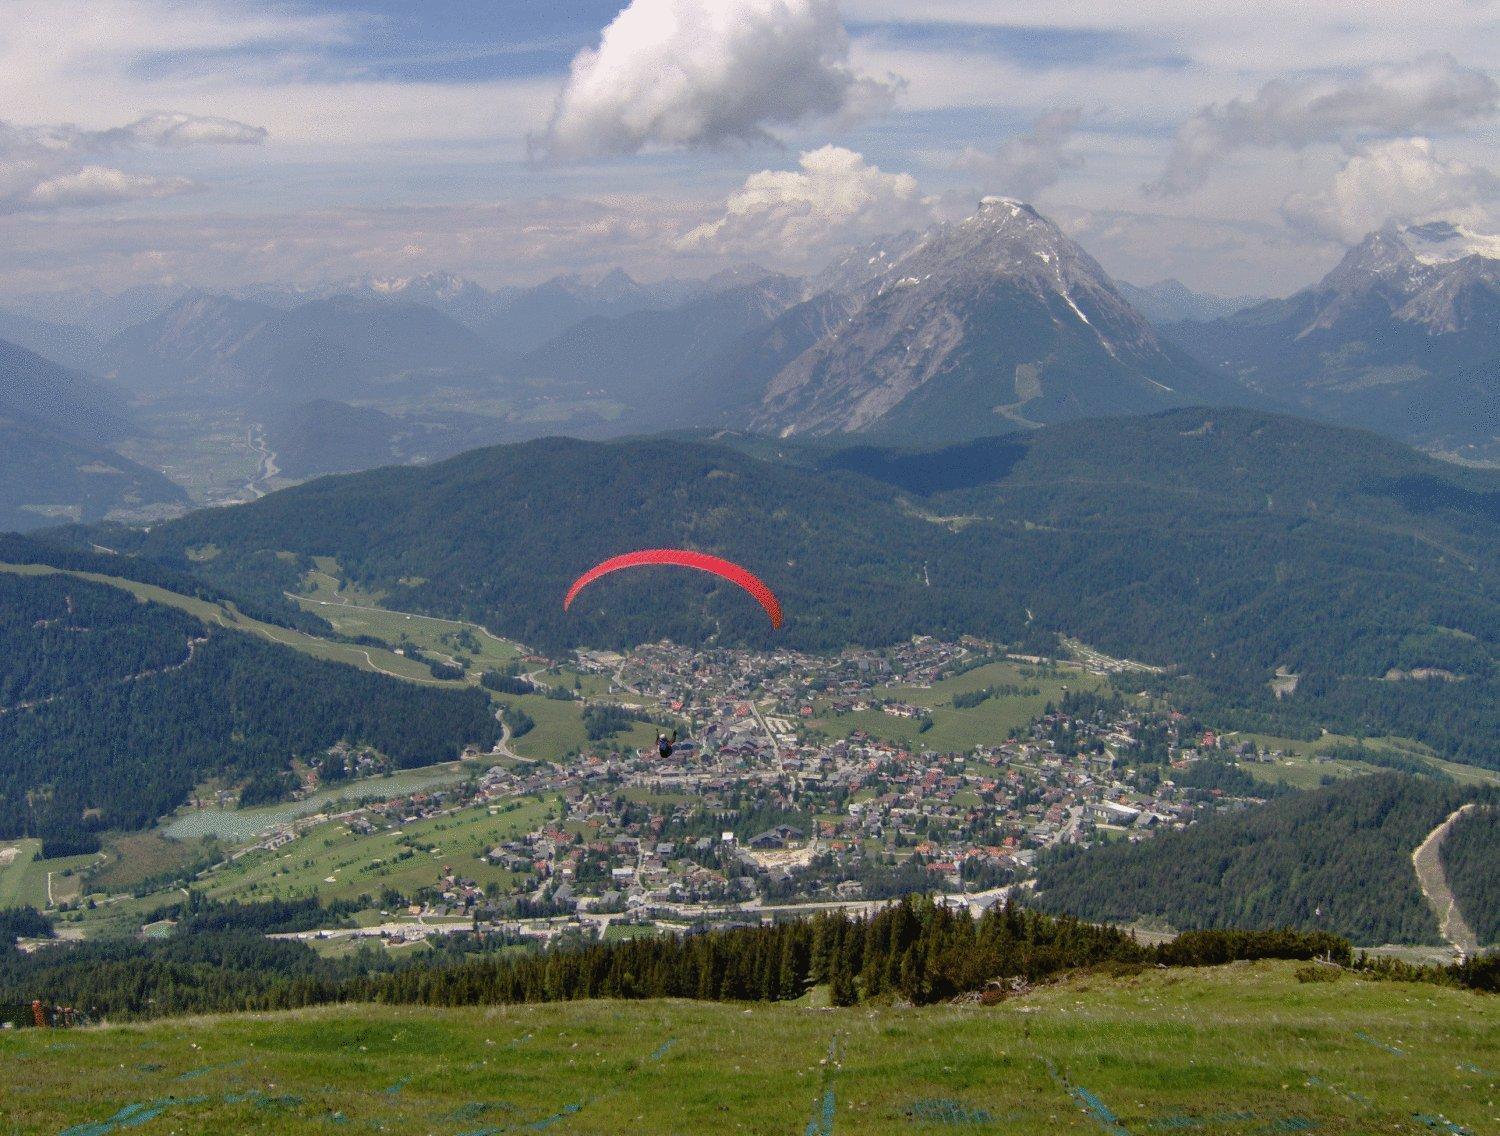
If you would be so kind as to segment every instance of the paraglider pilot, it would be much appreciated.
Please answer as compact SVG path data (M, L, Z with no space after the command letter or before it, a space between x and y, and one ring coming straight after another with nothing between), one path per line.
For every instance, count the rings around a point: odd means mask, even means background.
M659 756L663 759L669 758L673 754L678 738L678 731L674 729L669 740L665 733L658 733L657 745Z

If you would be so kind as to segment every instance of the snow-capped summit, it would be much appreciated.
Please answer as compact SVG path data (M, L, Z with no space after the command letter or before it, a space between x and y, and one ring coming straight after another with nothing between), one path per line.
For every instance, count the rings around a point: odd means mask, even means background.
M1463 226L1446 221L1434 221L1425 224L1401 226L1397 229L1400 239L1417 260L1426 265L1446 264L1472 256L1500 260L1500 235L1479 233Z
M1500 436L1500 387L1494 378L1500 354L1500 239L1444 219L1420 224L1391 223L1367 235L1323 280L1289 297L1265 302L1222 320L1185 325L1176 333L1185 347L1239 377L1252 388L1303 411L1391 433L1447 451L1477 444L1492 453Z
M407 276L386 277L366 276L348 290L357 294L366 293L377 296L433 304L451 303L469 297L488 297L489 293L478 284L448 272L431 272Z
M1354 317L1366 319L1373 310L1436 334L1464 329L1474 289L1493 291L1500 288L1500 237L1478 233L1444 220L1417 225L1389 224L1365 237L1318 285L1304 294L1314 298L1311 319L1301 328L1300 335L1334 328Z

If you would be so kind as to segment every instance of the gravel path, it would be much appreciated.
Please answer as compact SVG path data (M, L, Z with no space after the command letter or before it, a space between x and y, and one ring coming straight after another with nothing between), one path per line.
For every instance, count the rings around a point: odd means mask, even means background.
M1440 853L1442 843L1451 827L1459 817L1476 807L1472 802L1461 806L1432 831L1412 854L1413 864L1422 890L1437 917L1441 935L1466 957L1472 957L1480 951L1477 937L1464 919L1448 883L1442 864Z

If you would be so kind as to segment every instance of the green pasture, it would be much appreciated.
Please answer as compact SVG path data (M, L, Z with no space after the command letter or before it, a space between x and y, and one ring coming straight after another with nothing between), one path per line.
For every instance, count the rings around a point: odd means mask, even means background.
M589 742L582 718L583 702L550 699L540 694L527 695L497 695L496 700L523 709L537 723L532 730L511 742L511 749L522 757L560 761L567 753L595 746L606 748L612 746L622 749L654 745L658 728L648 723L634 723L625 731L599 743Z
M1106 680L1082 671L1062 669L1056 677L1023 678L1020 665L997 661L927 687L892 686L875 689L874 697L902 701L928 709L934 725L922 733L919 721L872 710L835 714L826 711L810 724L834 737L843 737L858 729L873 737L896 743L903 743L938 752L968 752L977 746L1003 743L1012 730L1025 728L1049 703L1061 700L1065 690L1097 690L1106 685ZM971 708L955 709L951 703L955 695L1006 684L1040 689L1040 694L997 695Z
M310 829L279 849L252 853L207 874L198 885L213 899L249 901L320 896L325 902L353 899L365 893L377 898L387 886L409 895L422 887L435 886L446 864L460 877L472 878L482 887L493 882L504 891L515 881L514 875L479 858L489 849L533 829L556 811L554 802L525 798L489 806L469 807L451 815L416 821L397 830L358 836L343 822L333 820Z
M1232 733L1225 736L1232 742L1251 741L1264 750L1280 750L1283 755L1270 764L1247 762L1242 765L1251 775L1264 782L1280 782L1302 789L1317 788L1325 776L1340 778L1378 772L1380 767L1362 761L1319 757L1338 747L1355 745L1423 762L1465 784L1500 784L1500 773L1439 758L1429 747L1410 739L1395 737L1364 738L1328 733L1316 739L1298 739L1251 733Z
M1500 1037L1493 998L1431 987L1355 980L1300 984L1293 963L1266 963L1202 970L1150 971L1128 978L1079 977L994 1006L826 1009L814 997L786 1005L590 1002L449 1010L382 1006L331 1007L296 1013L209 1017L77 1030L0 1032L0 1065L6 1072L0 1128L13 1136L130 1132L313 1134L377 1131L465 1136L546 1131L559 1134L676 1133L811 1134L1078 1133L1082 1136L1315 1133L1325 1136L1495 1132L1500 1106Z

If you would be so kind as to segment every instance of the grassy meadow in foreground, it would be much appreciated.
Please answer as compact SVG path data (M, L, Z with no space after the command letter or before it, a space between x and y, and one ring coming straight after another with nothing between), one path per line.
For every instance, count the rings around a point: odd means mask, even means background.
M23 1031L0 1035L0 1065L5 1071L0 1133L265 1133L372 1131L470 1136L545 1130L560 1133L943 1133L1283 1133L1495 1132L1500 1124L1500 1033L1494 999L1430 986L1359 981L1299 984L1294 964L1262 963L1110 979L1082 977L994 1006L830 1010L801 1005L600 1002L446 1010L399 1007L326 1008L298 1014L202 1018L64 1032Z

